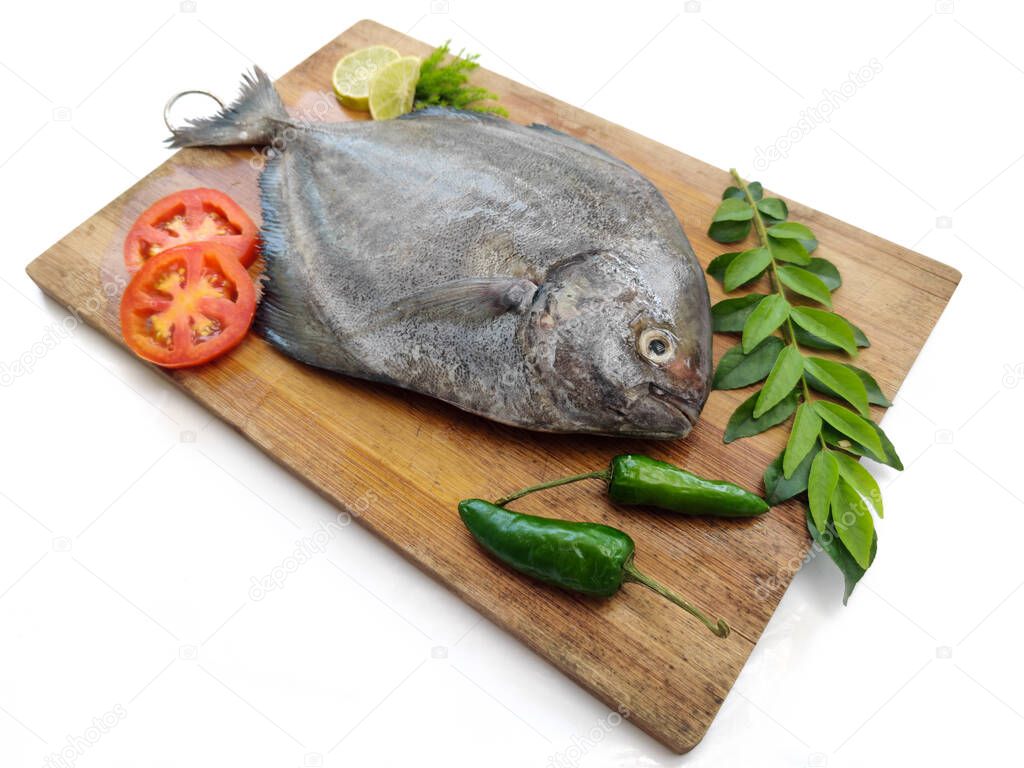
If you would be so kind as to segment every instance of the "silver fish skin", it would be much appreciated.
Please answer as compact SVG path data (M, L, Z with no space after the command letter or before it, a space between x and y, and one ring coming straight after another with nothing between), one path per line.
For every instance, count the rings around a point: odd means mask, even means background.
M313 124L290 119L268 77L258 68L244 80L240 98L216 117L192 121L169 139L172 146L269 145L274 148L260 178L266 281L256 329L287 355L314 366L427 394L498 422L540 431L678 438L688 435L709 394L712 359L708 286L678 219L655 187L632 167L596 147L542 125L523 126L491 115L436 108L414 112L396 120Z

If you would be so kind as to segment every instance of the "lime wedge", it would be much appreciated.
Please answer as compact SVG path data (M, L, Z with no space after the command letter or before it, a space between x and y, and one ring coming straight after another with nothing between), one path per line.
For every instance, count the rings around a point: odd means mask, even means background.
M394 118L411 111L413 105L416 87L420 73L420 58L408 56L397 59L386 65L375 78L370 81L369 92L369 110L374 119L381 120Z
M347 55L338 61L333 72L332 79L333 88L340 102L346 107L362 111L369 111L368 96L369 83L388 64L400 58L399 52L390 47L378 45L361 49Z

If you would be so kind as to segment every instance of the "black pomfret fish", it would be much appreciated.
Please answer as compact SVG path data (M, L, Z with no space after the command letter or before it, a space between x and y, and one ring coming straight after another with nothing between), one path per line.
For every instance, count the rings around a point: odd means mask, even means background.
M706 281L677 218L655 186L631 167L594 146L542 125L523 126L491 115L436 108L414 112L396 120L312 124L290 119L268 77L259 69L244 81L240 98L216 117L192 121L173 133L172 146L269 145L275 148L260 178L266 282L256 327L271 343L293 358L325 369L418 391L499 422L535 430L672 438L688 435L708 396L712 361L709 301Z

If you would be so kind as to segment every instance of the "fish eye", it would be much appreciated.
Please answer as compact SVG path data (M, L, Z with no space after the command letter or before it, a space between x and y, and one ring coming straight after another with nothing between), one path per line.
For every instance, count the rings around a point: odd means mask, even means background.
M640 356L652 363L659 365L669 362L675 355L676 342L673 336L665 330L657 328L648 328L641 333L637 340L637 345Z

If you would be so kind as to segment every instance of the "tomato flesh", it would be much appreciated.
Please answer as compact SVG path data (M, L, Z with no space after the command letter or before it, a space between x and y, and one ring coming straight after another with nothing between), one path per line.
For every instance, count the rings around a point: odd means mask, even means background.
M177 368L201 364L222 355L240 343L247 333L255 314L256 299L253 281L231 247L215 242L189 244L162 251L149 258L132 279L123 295L120 310L122 333L129 347L142 358L164 367Z
M257 256L257 228L247 214L227 195L217 190L198 188L179 191L159 200L143 213L134 224L125 241L124 258L129 272L135 272L150 258L168 249L195 242L216 242L236 250L237 259L247 268Z

